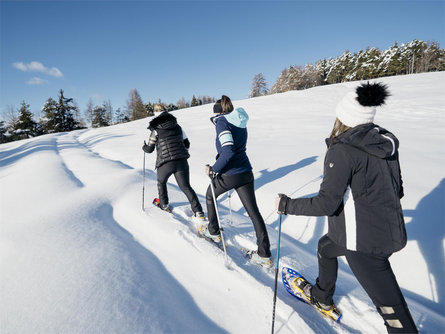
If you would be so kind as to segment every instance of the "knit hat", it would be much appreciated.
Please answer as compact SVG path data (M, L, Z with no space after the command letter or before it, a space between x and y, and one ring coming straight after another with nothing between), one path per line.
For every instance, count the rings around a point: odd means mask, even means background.
M336 116L345 126L354 127L361 124L372 123L376 112L376 107L384 104L386 97L390 95L387 90L387 86L380 83L368 84L363 84L356 89L355 92L350 92L340 101L336 107Z

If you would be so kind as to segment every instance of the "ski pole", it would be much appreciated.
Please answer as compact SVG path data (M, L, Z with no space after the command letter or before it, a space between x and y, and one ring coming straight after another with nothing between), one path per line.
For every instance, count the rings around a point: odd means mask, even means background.
M225 255L226 266L228 266L228 259L226 247L223 234L223 229L221 226L218 210L217 206L217 202L213 185L212 179L210 176L210 185L212 193L217 218L219 229L220 229L221 239L222 242Z
M272 329L271 333L274 334L275 311L276 307L277 287L277 283L279 268L279 256L280 246L281 226L281 220L282 216L283 215L279 214L278 227L278 233L277 254L276 259L275 274L274 295L273 299L273 303L272 324Z
M145 159L146 161L145 157L145 153L146 154L144 150L143 167L143 179L142 196L142 210L145 211L145 204L144 206L145 202L144 198L145 188Z
M231 201L231 194L230 190L228 194L229 210L230 214L229 218L230 216L229 221L229 223L232 227L232 216Z

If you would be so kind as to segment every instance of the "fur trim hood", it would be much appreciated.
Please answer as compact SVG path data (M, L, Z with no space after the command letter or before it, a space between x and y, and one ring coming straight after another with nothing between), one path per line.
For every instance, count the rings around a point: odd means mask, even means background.
M148 129L152 130L157 129L167 129L175 127L177 125L177 121L175 117L168 112L164 111L159 115L151 120L149 124Z

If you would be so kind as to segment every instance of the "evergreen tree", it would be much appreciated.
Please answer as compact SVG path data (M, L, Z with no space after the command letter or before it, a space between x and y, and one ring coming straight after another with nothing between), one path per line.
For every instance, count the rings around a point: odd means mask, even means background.
M46 133L52 133L56 132L57 107L57 103L54 99L50 97L45 103L45 104L42 109L43 116L40 120L39 122L43 131Z
M148 116L153 116L154 114L154 104L150 102L149 102L144 105Z
M58 102L50 98L46 101L45 105L42 110L44 115L40 122L43 130L48 133L71 131L79 128L79 123L75 120L74 115L76 111L76 106L74 105L73 98L68 98L64 97L62 88L59 93L59 97Z
M191 107L198 106L199 104L197 99L194 94L191 101Z
M171 103L167 105L167 111L173 111L178 109L179 108L175 105Z
M106 107L104 102L104 105L100 106L96 106L93 110L93 112L92 127L95 128L108 126L110 125Z
M254 76L251 86L251 91L249 95L250 98L255 97L266 95L267 95L268 91L267 84L265 79L262 73L259 73Z
M115 113L115 120L116 124L125 123L130 121L130 119L127 112L123 111L122 112L120 108L118 108Z
M37 123L33 119L33 115L29 109L29 104L22 100L21 106L19 112L19 116L16 122L13 127L13 131L14 135L21 139L24 138L29 138L38 135L38 130Z
M129 93L129 98L127 101L127 109L131 120L135 120L147 117L147 112L140 96L137 90L135 89L131 89Z
M4 143L8 141L8 130L5 122L4 121L0 121L0 143Z

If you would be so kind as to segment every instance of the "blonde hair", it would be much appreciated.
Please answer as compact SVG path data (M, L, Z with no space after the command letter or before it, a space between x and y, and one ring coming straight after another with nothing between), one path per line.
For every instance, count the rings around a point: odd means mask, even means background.
M222 112L225 114L232 112L234 109L234 108L230 99L228 96L222 95L221 100L221 101Z
M337 137L348 130L352 128L344 124L337 118L336 118L330 137L331 139Z

